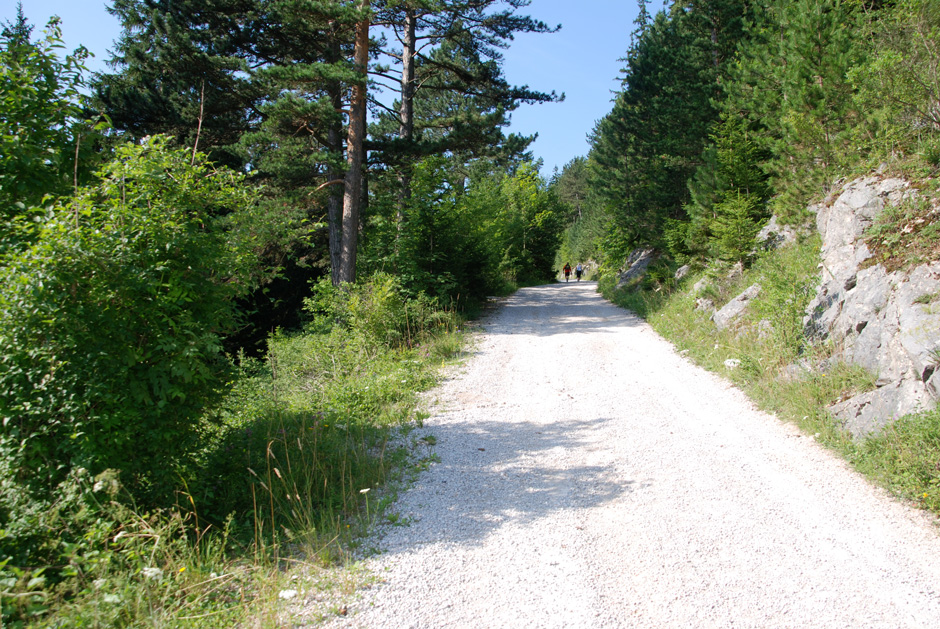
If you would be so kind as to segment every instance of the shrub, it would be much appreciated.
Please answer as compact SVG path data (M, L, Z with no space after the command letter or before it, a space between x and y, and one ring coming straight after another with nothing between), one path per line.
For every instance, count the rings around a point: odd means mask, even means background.
M329 331L333 324L339 324L369 344L379 345L388 348L412 347L423 340L430 331L451 331L456 328L457 320L455 313L441 310L436 301L422 293L409 299L399 278L385 273L376 273L363 284L347 285L339 289L332 287L326 278L315 286L314 295L305 302L305 308L313 316L313 329L323 332Z
M252 260L246 243L235 243L232 219L220 216L253 203L235 175L212 169L186 149L170 149L164 139L156 138L141 145L119 147L115 159L99 172L100 183L80 191L71 203L55 208L32 247L9 257L0 275L0 416L3 420L0 445L3 456L16 462L3 482L17 485L40 502L49 498L71 469L82 467L94 475L110 468L122 471L122 480L139 500L155 501L170 494L180 466L194 446L196 419L222 392L229 363L221 352L220 336L237 323L232 299L246 289Z

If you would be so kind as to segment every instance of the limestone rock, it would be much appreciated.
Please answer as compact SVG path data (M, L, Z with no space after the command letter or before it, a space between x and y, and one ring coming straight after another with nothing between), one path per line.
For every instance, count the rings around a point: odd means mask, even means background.
M932 396L936 400L940 400L940 369L935 368L930 377L925 383L928 394Z
M637 249L632 252L625 262L617 283L616 288L621 289L629 285L637 283L643 276L649 266L657 257L656 251L650 248Z
M678 268L676 272L674 277L676 280L680 280L687 276L691 269L691 265L684 265Z
M830 412L841 421L843 428L850 432L857 438L876 432L889 422L907 414L930 408L934 403L926 393L923 386L918 387L918 383L908 380L900 380L883 387L858 395L829 407Z
M760 286L757 284L753 284L740 294L729 302L711 317L718 329L724 329L728 327L742 315L747 308L750 301L760 293Z
M790 226L780 224L776 215L773 215L765 226L760 231L756 236L756 240L760 247L765 250L773 250L789 244L795 241L797 237L797 230Z
M855 436L863 436L908 413L931 407L940 396L940 380L937 376L937 367L940 362L940 303L925 303L924 295L940 294L940 263L925 264L907 272L888 272L880 263L862 268L872 254L860 238L882 210L914 194L903 180L870 177L849 182L830 204L817 207L817 226L823 238L821 253L821 279L816 296L809 305L804 323L808 335L830 339L842 350L833 358L866 368L877 376L877 389L833 405L830 409Z
M940 262L929 265L922 265L911 272L909 279L898 287L897 296L899 307L899 338L900 344L910 360L916 378L924 383L933 375L940 360L940 303L936 302L928 304L914 303L920 296L940 293Z
M808 306L808 315L805 321L808 336L828 337L840 314L846 293L857 285L860 265L872 256L866 244L859 239L886 205L896 203L904 197L908 186L903 180L891 179L866 178L849 183L831 205L817 205L816 219L817 228L822 236L821 261L821 281L816 297Z
M715 306L713 300L706 298L697 298L696 303L695 310L706 311L715 311Z

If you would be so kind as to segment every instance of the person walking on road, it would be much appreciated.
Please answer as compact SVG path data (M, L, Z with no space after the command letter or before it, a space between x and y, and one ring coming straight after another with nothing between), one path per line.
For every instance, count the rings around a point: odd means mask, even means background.
M583 272L583 268L581 264L580 263L576 265L575 274L578 282L580 282Z
M571 268L569 263L566 263L563 269L564 274L566 282L570 281L569 280L569 277L571 273Z

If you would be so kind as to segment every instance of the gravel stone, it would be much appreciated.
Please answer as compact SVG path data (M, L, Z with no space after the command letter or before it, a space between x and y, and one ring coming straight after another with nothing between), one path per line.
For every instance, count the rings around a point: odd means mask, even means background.
M365 561L382 582L349 598L347 615L330 621L333 627L940 627L940 543L933 517L890 498L809 437L759 410L730 383L691 364L637 317L602 300L591 281L522 289L486 320L474 355L434 392L436 413L424 423L440 459L400 498L397 508L410 525L384 528L373 542L384 552Z

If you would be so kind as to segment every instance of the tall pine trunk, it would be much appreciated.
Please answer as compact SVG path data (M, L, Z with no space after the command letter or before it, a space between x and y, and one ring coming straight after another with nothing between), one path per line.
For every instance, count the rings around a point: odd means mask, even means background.
M352 86L347 141L347 169L344 188L341 256L339 282L354 282L356 278L356 264L362 185L362 171L364 159L364 143L366 116L367 71L370 21L368 14L371 0L360 0L360 6L363 16L357 26L354 53L354 63L358 71L362 73L360 80Z
M416 13L414 9L409 8L405 10L405 19L403 33L402 68L401 91L400 122L399 137L407 142L413 140L414 126L415 61L416 39ZM403 167L399 178L400 182L399 215L400 220L404 204L411 198L411 182L410 163Z
M341 282L340 277L342 254L343 193L338 186L330 185L330 195L328 201L328 223L329 249L331 268L331 283L338 287ZM332 182L343 180L345 186L345 172L339 165L343 155L342 138L342 122L337 115L336 120L330 123L327 136L328 150L333 157L328 167L327 181ZM340 81L332 81L327 89L334 112L340 112L342 108L342 87ZM340 45L335 30L335 26L331 26L332 43L329 48L329 60L331 64L338 64L341 59Z
M340 283L341 263L342 259L343 207L343 195L337 186L331 186L327 209L328 213L329 245L332 284L337 287ZM341 121L331 123L328 133L329 151L337 156L337 163L342 155L342 130ZM330 95L334 108L338 111L342 107L340 88L338 84L330 87ZM345 173L335 164L330 164L328 172L328 181L337 181L343 178L345 186Z
M409 144L413 138L414 122L415 65L416 37L416 11L412 8L406 8L405 12L402 39L402 57L401 93L399 138ZM394 263L397 271L399 248L406 208L412 196L411 183L411 161L407 159L400 164L398 176L399 186L397 205Z

